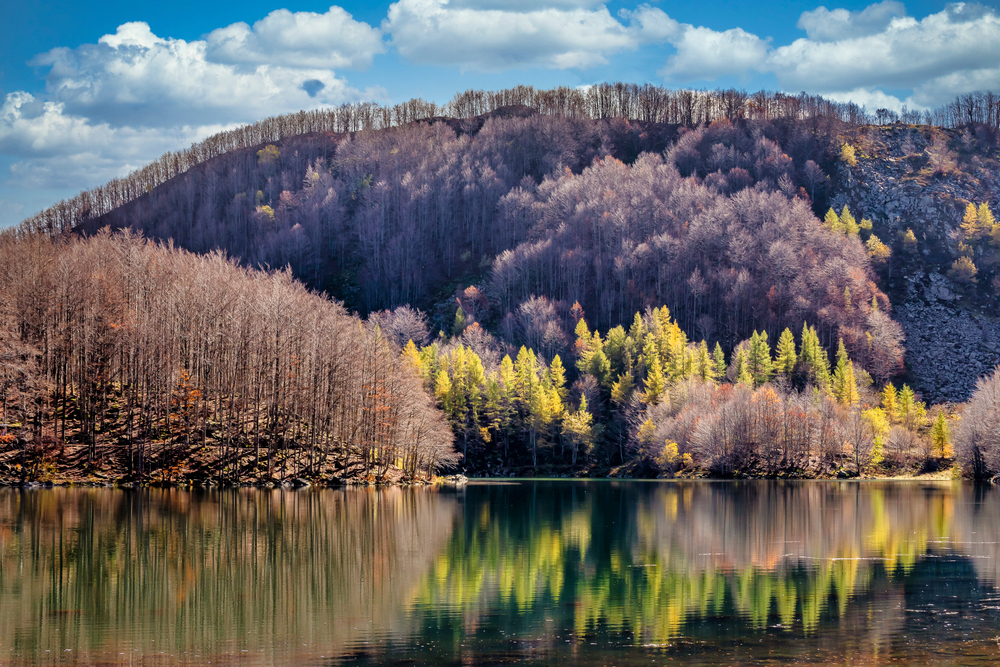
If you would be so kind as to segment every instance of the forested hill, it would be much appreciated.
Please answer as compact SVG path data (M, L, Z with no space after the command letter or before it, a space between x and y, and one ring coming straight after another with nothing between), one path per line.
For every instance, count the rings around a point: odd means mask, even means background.
M951 298L948 313L987 313L994 307L1000 233L996 220L997 106L990 94L964 97L937 112L900 117L806 96L680 91L613 84L582 90L467 92L443 107L417 101L388 109L365 104L272 119L216 137L33 217L6 236L23 240L99 235L104 228L132 230L198 254L221 251L248 268L286 268L308 287L325 292L368 319L372 334L393 341L451 423L468 469L484 471L543 465L651 466L666 438L700 465L728 474L738 469L831 471L850 451L860 456L862 431L874 461L888 451L891 426L900 462L931 441L927 414L909 387L898 396L893 381L917 381L926 398L951 397L925 381L923 367L941 360L920 347L945 341L920 338L921 328L941 319L926 295ZM966 397L992 358L984 354L955 381ZM892 300L907 316L910 367L904 366L904 338ZM766 450L775 444L774 420L785 420L784 451ZM944 435L933 450L945 457ZM856 459L855 473L871 463Z
M621 324L634 311L667 302L687 333L720 341L727 351L759 328L776 336L786 325L815 324L828 348L843 336L850 352L868 363L870 326L864 307L876 293L874 267L896 306L904 306L914 279L920 294L956 294L950 303L928 298L930 314L907 307L900 313L911 343L911 377L929 398L962 400L999 358L990 340L971 366L945 334L921 335L947 315L933 311L937 305L981 318L993 312L998 287L990 229L966 244L959 229L966 204L996 206L996 104L989 95L966 96L934 113L895 115L804 96L724 91L701 93L612 84L588 90L466 92L444 107L415 101L392 108L358 105L273 119L210 139L184 153L167 155L138 173L36 215L21 228L92 233L103 226L130 227L200 253L219 248L252 266L291 267L297 277L364 314L408 304L430 313L434 329L450 330L457 293L473 284L479 296L464 304L473 317L511 343L535 342L546 329L552 341L543 347L551 356L569 339L568 307L578 300L599 326ZM841 243L802 221L825 216L831 205L875 222L858 239L887 254L870 267L871 248ZM991 322L974 318L943 328L963 332L961 349ZM951 265L965 253L976 266L957 273Z

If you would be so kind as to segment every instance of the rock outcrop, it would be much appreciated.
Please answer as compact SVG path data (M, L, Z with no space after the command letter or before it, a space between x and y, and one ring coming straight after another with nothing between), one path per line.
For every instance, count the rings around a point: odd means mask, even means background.
M995 149L985 150L969 133L899 125L873 129L861 141L864 150L858 150L858 165L851 167L841 162L830 202L838 212L846 204L859 220L863 217L873 220L873 232L893 249L895 256L890 270L883 272L884 287L894 303L893 317L902 325L907 337L907 367L915 388L928 402L964 401L971 395L979 378L990 373L1000 362L1000 299L989 277L981 276L978 282L962 285L945 277L963 238L958 229L967 204L987 202L994 212L1000 210L1000 172ZM905 249L899 238L910 228L917 240L916 248Z
M978 379L990 374L1000 362L1000 322L997 318L963 307L954 283L937 273L919 274L906 277L907 289L904 301L896 306L893 315L907 334L907 361L915 381L914 388L926 399L934 401L960 402L969 399Z

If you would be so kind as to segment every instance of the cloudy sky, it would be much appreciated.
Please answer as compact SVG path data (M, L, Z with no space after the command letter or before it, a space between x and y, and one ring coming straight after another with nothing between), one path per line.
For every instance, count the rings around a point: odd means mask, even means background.
M232 4L179 0L158 5L112 0L91 5L68 0L41 0L4 9L5 38L0 44L0 226L12 224L58 200L132 170L168 150L180 149L217 131L269 115L365 99L391 104L417 96L443 103L465 88L493 89L524 83L538 87L577 86L616 80L698 88L730 87L810 92L877 107L933 108L962 92L1000 88L1000 0L983 4L885 0L876 4L845 2L823 5L796 0L770 2L543 0L399 0L395 2L328 2L248 0Z

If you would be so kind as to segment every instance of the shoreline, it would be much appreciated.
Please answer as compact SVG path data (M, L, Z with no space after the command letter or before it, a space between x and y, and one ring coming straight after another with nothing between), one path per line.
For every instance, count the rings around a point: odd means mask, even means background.
M0 488L23 489L84 488L100 488L126 490L143 489L214 490L248 489L293 491L310 488L327 489L349 488L422 487L454 488L472 484L498 484L528 481L685 482L695 481L714 482L768 481L819 482L961 482L985 483L989 481L954 476L949 468L928 473L912 474L874 475L848 477L788 476L712 476L705 474L680 475L669 478L594 476L542 476L506 477L496 476L484 477L459 474L418 480L399 479L376 481L355 478L349 479L328 478L312 479L300 478L260 482L220 483L214 480L190 480L139 482L127 480L60 478L41 481L25 481L0 479Z

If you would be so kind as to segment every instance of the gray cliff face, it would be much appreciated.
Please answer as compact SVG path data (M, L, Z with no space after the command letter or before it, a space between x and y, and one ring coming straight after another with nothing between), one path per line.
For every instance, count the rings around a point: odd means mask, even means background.
M858 219L872 219L874 233L893 248L893 261L882 273L884 287L893 301L893 316L906 331L908 378L927 401L967 401L977 381L1000 364L1000 295L985 271L976 284L960 284L946 277L963 236L958 228L967 204L987 202L995 213L1000 209L1000 173L995 149L986 149L967 133L936 130L947 142L951 152L943 158L948 170L935 169L934 153L933 136L928 130L902 127L874 128L855 168L840 163L830 204L838 211L846 204ZM917 249L907 252L899 239L910 228L918 240Z
M974 389L976 380L991 373L1000 362L1000 321L996 318L962 306L955 283L937 273L925 274L921 272L906 277L907 288L904 301L895 306L893 316L906 331L908 352L907 360L915 380L914 389L933 402L960 402L968 399Z

